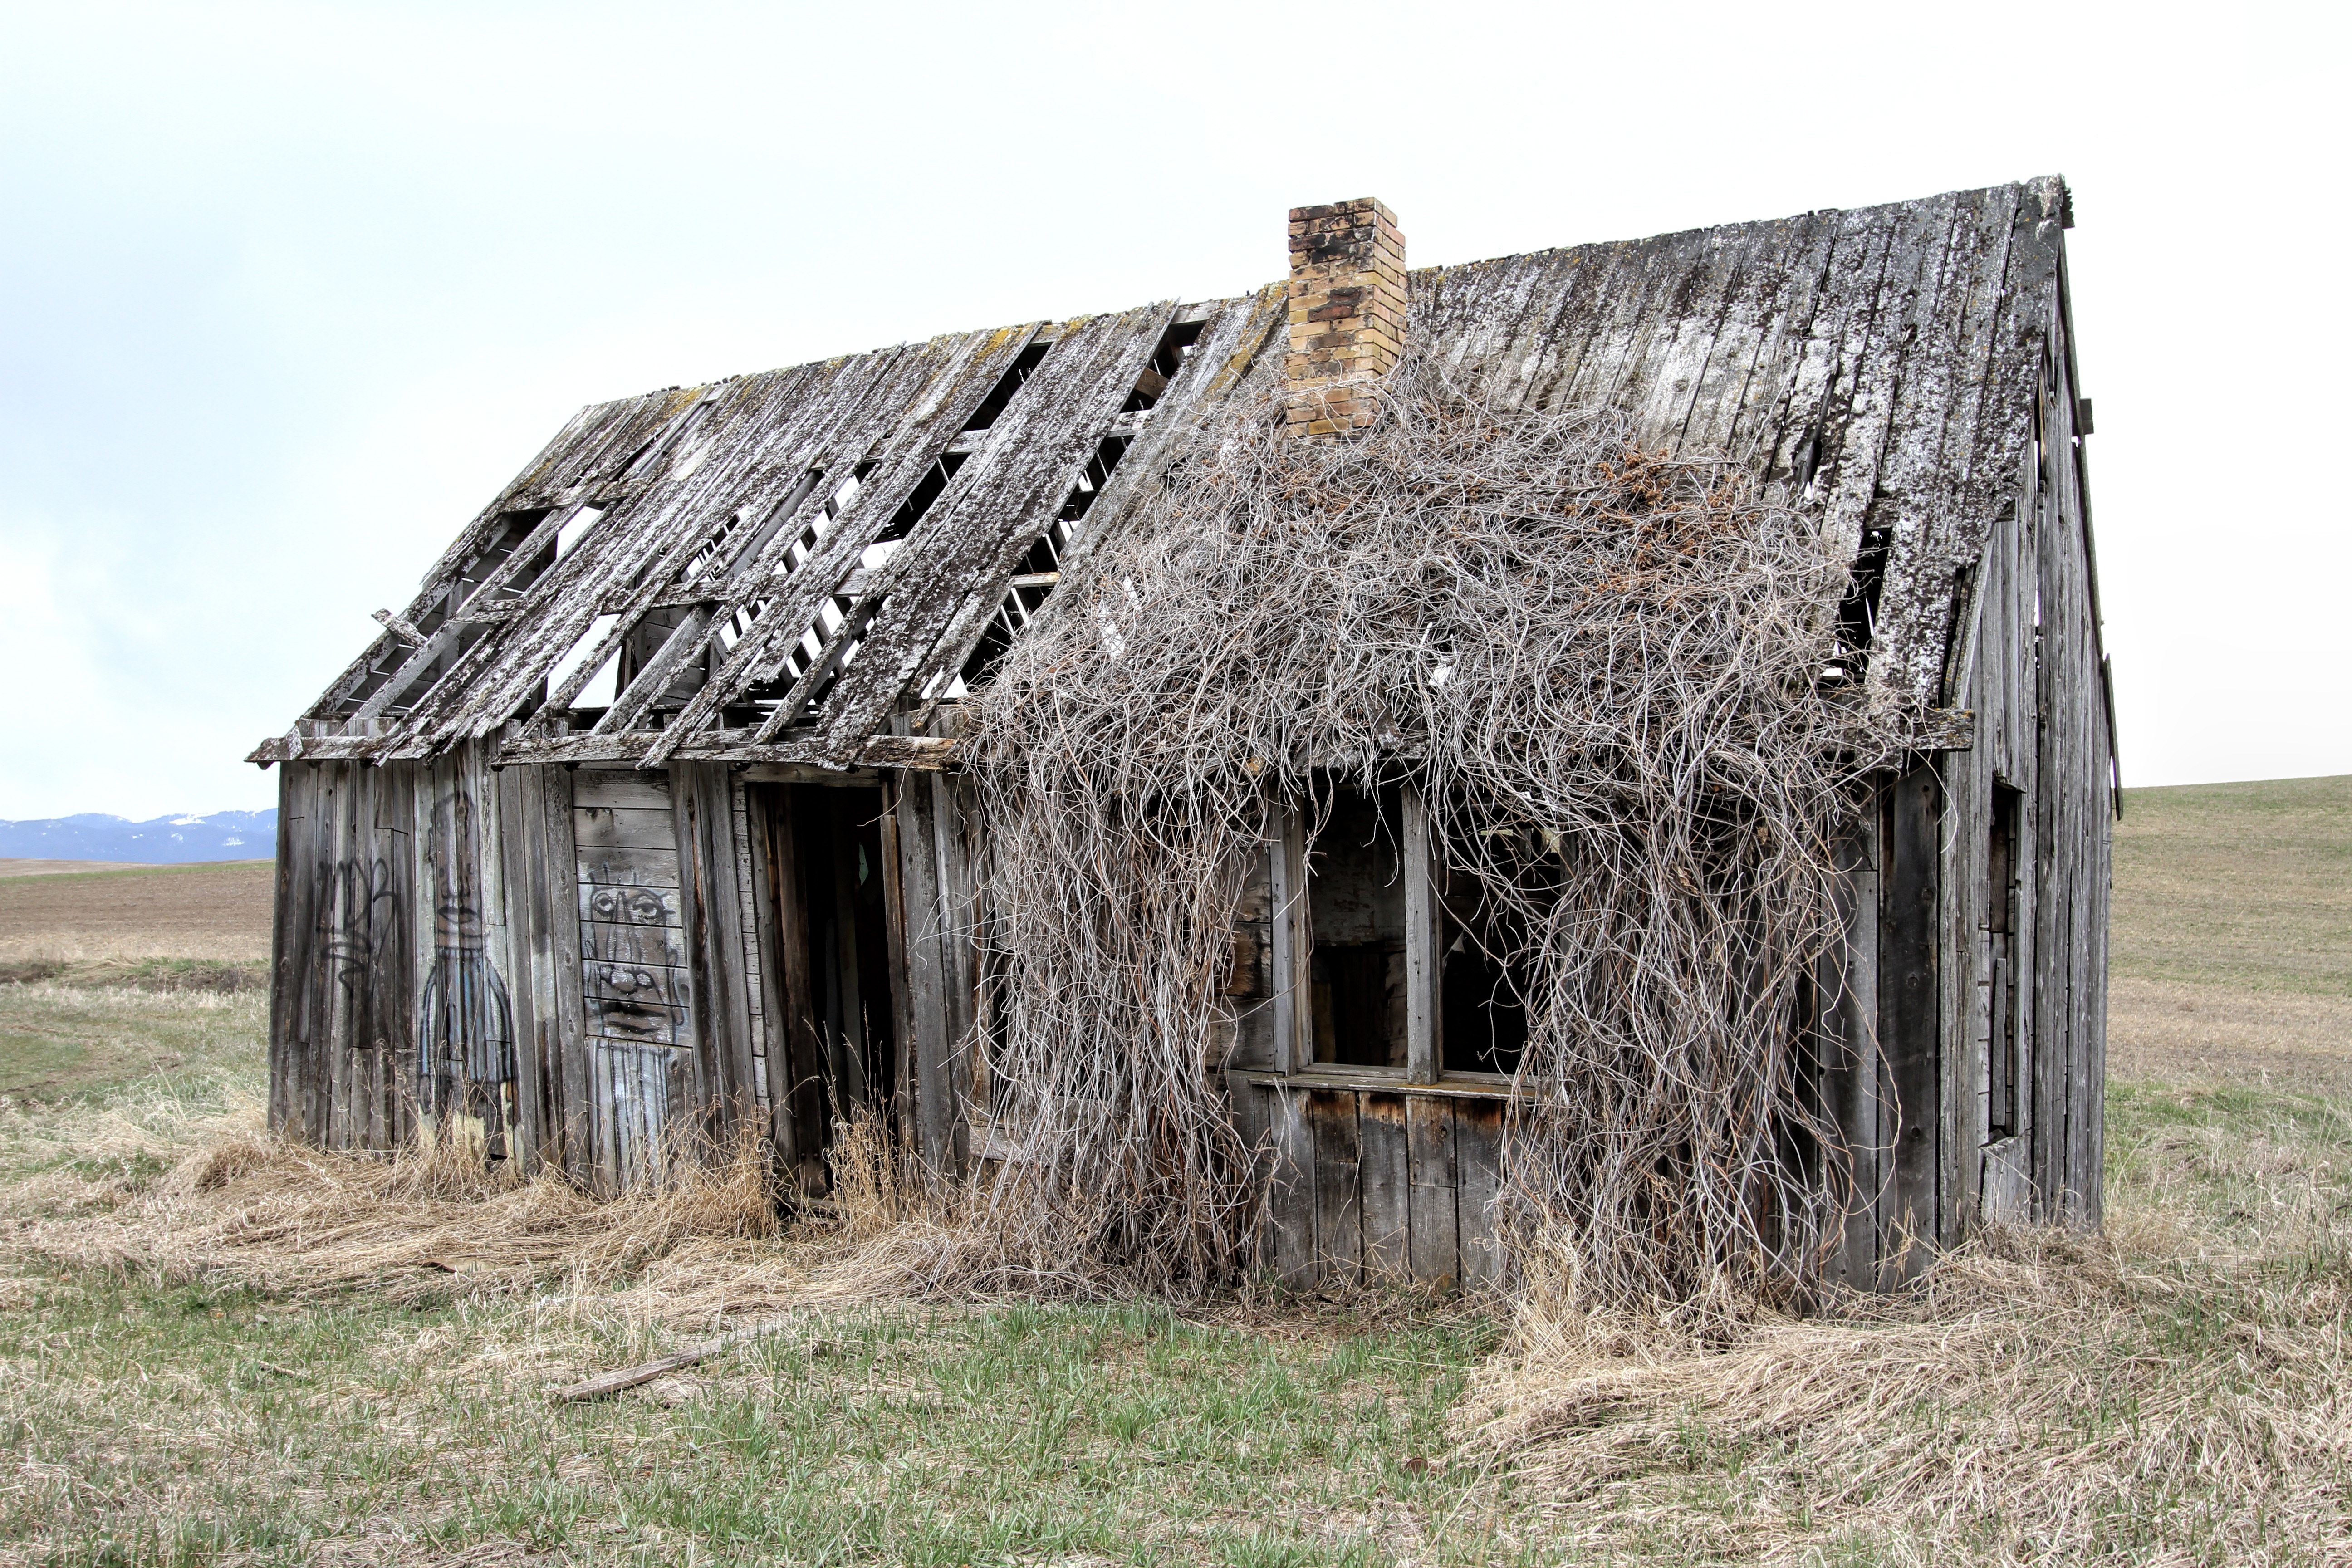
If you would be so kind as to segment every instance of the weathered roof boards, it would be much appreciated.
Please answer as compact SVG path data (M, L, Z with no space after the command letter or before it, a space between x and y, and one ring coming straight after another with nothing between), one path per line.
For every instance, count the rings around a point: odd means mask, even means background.
M711 1118L755 1126L815 1186L833 1106L884 1106L927 1160L974 1158L970 871L976 851L954 777L953 705L1053 595L1066 562L1117 534L1171 469L1286 387L1312 388L1302 438L1341 438L1361 415L1349 395L1410 345L1498 403L1618 409L1644 444L1744 464L1776 499L1825 519L1854 562L1870 694L1908 715L1915 751L1850 852L1854 911L1830 1034L1878 1039L1877 1068L1824 1067L1822 1090L1871 1158L1842 1268L1880 1279L1982 1214L2098 1215L2108 804L2114 763L2062 245L2068 192L2052 178L1915 201L1407 272L1395 217L1370 201L1294 213L1292 279L1253 295L972 332L584 408L457 537L416 594L292 729L251 755L283 771L272 1053L275 1123L336 1147L392 1147L431 1117L481 1116L494 1151L610 1189L656 1168L671 1129ZM1472 1279L1494 1267L1482 1215L1507 1079L1467 1070L1412 1083L1341 1054L1324 1063L1234 1062L1234 1115L1281 1146L1270 1247L1295 1278L1392 1263Z

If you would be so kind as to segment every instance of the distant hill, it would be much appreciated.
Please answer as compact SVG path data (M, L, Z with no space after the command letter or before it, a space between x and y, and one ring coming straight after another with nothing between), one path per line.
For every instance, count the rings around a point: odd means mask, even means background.
M153 863L179 863L266 858L274 857L277 809L256 811L225 811L204 816L168 816L136 822L114 815L85 814L53 819L0 822L0 858Z

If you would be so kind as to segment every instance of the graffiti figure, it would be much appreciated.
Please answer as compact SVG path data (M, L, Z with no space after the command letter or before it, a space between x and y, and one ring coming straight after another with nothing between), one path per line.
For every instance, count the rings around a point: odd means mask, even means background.
M451 1111L482 1117L491 1157L501 1157L516 1067L513 1024L509 995L488 955L480 899L476 806L462 788L453 788L435 803L427 858L433 880L435 924L433 963L420 994L417 1036L417 1093L420 1110L429 1119Z
M396 941L402 912L390 861L381 857L369 860L351 857L336 863L321 863L317 868L317 890L314 900L320 945L330 969L346 997L356 1007L379 960Z

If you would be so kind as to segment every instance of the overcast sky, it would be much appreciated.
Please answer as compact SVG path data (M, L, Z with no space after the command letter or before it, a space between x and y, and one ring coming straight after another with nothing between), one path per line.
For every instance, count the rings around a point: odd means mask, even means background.
M965 329L1250 289L1283 273L1287 206L1373 194L1398 211L1416 266L1895 199L2057 172L2073 181L2079 225L2068 237L2085 391L2096 400L2092 493L2127 784L2352 773L2347 521L2339 451L2347 414L2342 8L2011 5L1284 5L1231 6L9 5L0 95L0 818L273 805L276 779L236 760L291 721L375 630L367 613L403 602L444 544L583 403Z

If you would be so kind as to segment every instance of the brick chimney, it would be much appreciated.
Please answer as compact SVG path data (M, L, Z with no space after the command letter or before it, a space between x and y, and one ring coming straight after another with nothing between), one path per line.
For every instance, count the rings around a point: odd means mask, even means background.
M1369 426L1375 416L1375 402L1359 395L1394 366L1402 352L1406 320L1405 242L1392 213L1377 199L1361 198L1337 204L1294 208L1289 213L1288 353L1286 365L1290 398L1287 417L1292 432L1318 437Z

